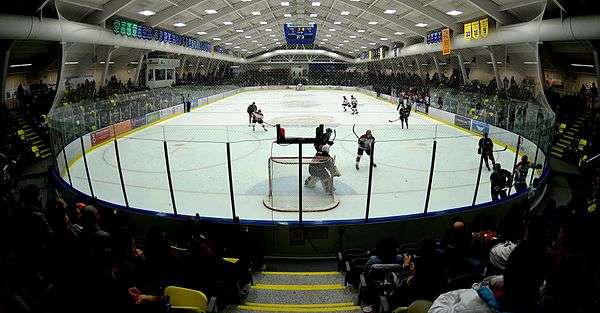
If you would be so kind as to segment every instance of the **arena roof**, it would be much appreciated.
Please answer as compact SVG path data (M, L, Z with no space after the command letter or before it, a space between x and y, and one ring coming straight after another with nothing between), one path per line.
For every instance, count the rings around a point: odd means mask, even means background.
M501 25L527 21L537 16L544 0L305 0L115 0L56 0L61 17L74 21L99 24L113 17L122 17L194 37L237 51L244 57L275 49L286 48L283 33L283 24L289 22L316 22L319 27L315 43L318 49L324 49L355 57L361 52L380 45L392 46L394 42L410 42L421 41L428 31L444 27L462 31L462 22L488 15ZM49 1L39 1L43 4Z

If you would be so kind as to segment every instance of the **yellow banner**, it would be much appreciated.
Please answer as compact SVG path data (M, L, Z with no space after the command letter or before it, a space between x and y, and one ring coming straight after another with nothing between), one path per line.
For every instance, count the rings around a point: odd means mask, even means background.
M372 60L373 55L373 51L371 50L369 50L368 56L368 60Z
M471 30L472 32L471 23L465 23L464 26L464 36L465 40L470 40L472 36Z
M485 19L480 20L480 36L483 38L487 37L487 36L489 32L489 23L488 18L483 18Z
M480 26L479 21L478 21L471 23L471 27L472 33L471 35L473 39L478 39L480 34Z
M451 43L450 32L449 28L446 28L442 30L442 40L441 45L442 43L442 49L443 55L449 55L451 52Z

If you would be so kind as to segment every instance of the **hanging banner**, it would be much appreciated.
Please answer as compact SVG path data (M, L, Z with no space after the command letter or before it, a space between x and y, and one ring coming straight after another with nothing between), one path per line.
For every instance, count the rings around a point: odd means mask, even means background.
M471 27L472 31L471 37L474 39L478 39L480 34L480 26L479 21L478 21L471 23Z
M443 55L449 55L451 52L451 46L450 29L448 28L446 28L442 30L442 42L441 40L442 45L442 49Z
M464 25L464 36L465 40L470 40L472 37L472 32L471 34L472 29L471 27L471 23L467 23L465 24Z
M479 21L480 27L480 37L485 38L487 37L489 30L489 22L488 18L484 18Z

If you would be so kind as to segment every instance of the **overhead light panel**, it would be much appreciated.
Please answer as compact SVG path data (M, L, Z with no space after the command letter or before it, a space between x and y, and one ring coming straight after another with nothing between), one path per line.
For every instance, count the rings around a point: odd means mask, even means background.
M376 45L376 43L374 42L372 42L368 44L372 45Z
M64 65L75 65L80 63L77 61L68 61L64 63L66 64Z
M397 11L393 9L387 9L389 10L385 10L384 13L387 14L395 14Z
M312 17L317 17L317 14L315 13L313 13L308 16Z
M362 33L366 32L365 31L364 29L358 29L357 32Z
M253 14L251 15L257 16L261 15L261 12L257 11L254 11L250 13Z
M379 23L375 21L371 21L367 23L370 25L376 25Z
M523 63L527 65L534 65L539 63L535 61L534 61L524 61Z
M174 23L173 26L180 28L181 27L185 27L186 25L187 24L180 22L176 22L178 23Z
M231 25L234 24L230 21L224 21L223 24L226 25Z
M429 25L425 23L418 23L414 25L417 27L422 27L420 28L426 27Z
M145 10L138 12L138 13L145 16L151 16L156 14L156 12L149 10Z
M386 41L389 39L387 38L383 37L379 39L382 41Z
M574 67L579 67L594 68L594 65L589 64L585 64L571 63L573 64L569 64Z
M285 16L283 17L290 17L293 15L289 13L287 13L283 15Z
M209 9L205 10L205 13L210 14L217 14L218 12L216 10L212 9Z
M271 34L270 33L269 37L275 37L277 35Z
M398 35L403 35L406 33L402 32L396 32L393 34Z
M213 40L215 41L219 41L222 39L218 37L214 37Z
M336 21L332 23L335 25L339 25L343 23L340 21Z
M226 43L224 44L226 45L232 45L232 43L228 42Z
M242 29L236 29L235 31L239 33L243 33L245 31Z
M239 49L241 47L239 46L235 46L234 49Z
M349 38L354 39L358 37L354 35L350 35Z
M262 21L261 20L260 25L267 25L268 23L266 21Z
M350 41L348 40L343 40L344 43L348 43Z
M247 36L244 36L244 38L249 39L253 37L249 35L245 35Z
M203 31L200 31L196 33L199 35L203 35L207 34L207 33Z
M250 41L253 43L257 43L259 41L255 40Z
M457 10L452 10L445 13L448 15L453 16L457 16L462 14L464 12Z
M290 6L290 2L284 1L286 2L282 2L280 3L281 5L282 6Z
M273 30L270 28L266 28L265 30L266 32L270 32Z
M351 13L348 11L343 11L339 14L344 15L348 15Z

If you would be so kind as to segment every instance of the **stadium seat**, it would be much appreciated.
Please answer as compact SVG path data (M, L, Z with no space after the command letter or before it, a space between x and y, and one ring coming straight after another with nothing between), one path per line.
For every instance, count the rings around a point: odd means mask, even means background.
M202 313L215 311L216 298L212 297L209 302L206 296L201 292L196 290L173 286L169 286L164 290L165 296L169 297L169 302L172 310L192 312Z

